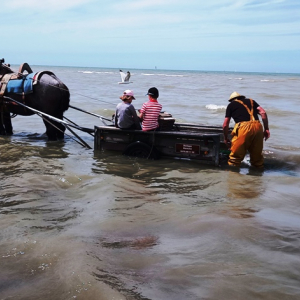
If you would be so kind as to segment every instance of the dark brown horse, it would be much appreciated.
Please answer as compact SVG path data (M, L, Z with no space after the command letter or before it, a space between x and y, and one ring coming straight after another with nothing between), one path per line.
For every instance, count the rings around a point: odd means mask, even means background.
M7 90L6 89L2 98L0 94L0 135L10 135L13 133L10 114L29 116L35 113L29 109L17 104L10 99L13 99L27 106L54 117L63 120L63 113L69 108L70 94L66 85L51 72L47 71L44 72L40 72L38 77L34 79L36 84L32 85L32 92L24 95L18 94ZM46 127L46 133L49 140L54 140L63 139L64 137L65 126L60 123L51 120L50 122L58 128L56 128L45 120L43 120ZM12 71L9 65L4 64L4 58L0 62L0 80L6 74L14 74L14 77L23 78L27 74L23 74L24 68L28 73L32 72L30 68L26 63L21 66L18 74Z

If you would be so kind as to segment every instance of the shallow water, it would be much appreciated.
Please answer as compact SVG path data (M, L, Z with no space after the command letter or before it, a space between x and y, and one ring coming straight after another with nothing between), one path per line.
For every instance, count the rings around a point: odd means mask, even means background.
M250 74L149 70L131 70L133 84L119 86L119 70L35 66L34 71L49 69L55 72L71 90L71 104L75 106L110 118L124 89L132 88L136 96L135 107L139 108L146 99L145 95L148 88L155 85L159 88L162 107L180 121L216 125L222 125L229 94L235 90L253 98L267 110L270 123L271 137L265 144L264 153L266 160L265 171L249 169L247 158L240 169L233 169L226 166L213 167L189 161L164 159L153 161L126 157L112 152L99 153L85 149L69 137L63 142L48 142L43 135L44 127L38 116L13 118L14 133L13 137L0 137L1 168L0 225L0 299L189 299L299 299L300 260L299 256L300 146L296 128L299 122L299 74ZM101 123L100 119L69 109L65 115L81 126L92 128ZM79 132L86 142L93 146L93 137Z

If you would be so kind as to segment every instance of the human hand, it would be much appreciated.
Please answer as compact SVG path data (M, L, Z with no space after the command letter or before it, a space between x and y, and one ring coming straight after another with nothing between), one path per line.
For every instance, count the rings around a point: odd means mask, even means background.
M231 147L231 143L228 139L224 139L224 142L227 148L230 149Z
M268 129L264 131L264 136L265 142L270 136L270 132Z

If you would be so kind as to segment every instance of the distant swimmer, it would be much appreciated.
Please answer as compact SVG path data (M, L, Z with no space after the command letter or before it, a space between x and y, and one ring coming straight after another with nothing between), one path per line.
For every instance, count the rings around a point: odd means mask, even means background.
M128 73L124 73L121 69L120 71L121 79L121 83L129 83L129 82L131 75L129 71L126 72Z

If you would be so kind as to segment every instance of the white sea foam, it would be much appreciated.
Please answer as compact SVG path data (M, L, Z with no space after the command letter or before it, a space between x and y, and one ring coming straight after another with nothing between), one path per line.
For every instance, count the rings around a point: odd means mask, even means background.
M90 74L114 74L115 72L104 71L100 72L102 71L78 71L79 73Z
M101 74L114 74L114 72L110 72L106 71L107 72L101 72L98 71L94 73Z
M222 105L209 104L205 106L207 109L212 110L222 110L226 109L226 106Z
M184 75L180 75L172 74L174 75L170 74L172 75L164 74L158 74L158 76L174 77L184 77Z
M158 74L146 73L142 73L142 75L147 76L154 76L154 75L158 76L173 77L184 77L184 75L170 74Z
M78 71L78 72L87 74L91 74L95 72L89 71Z

